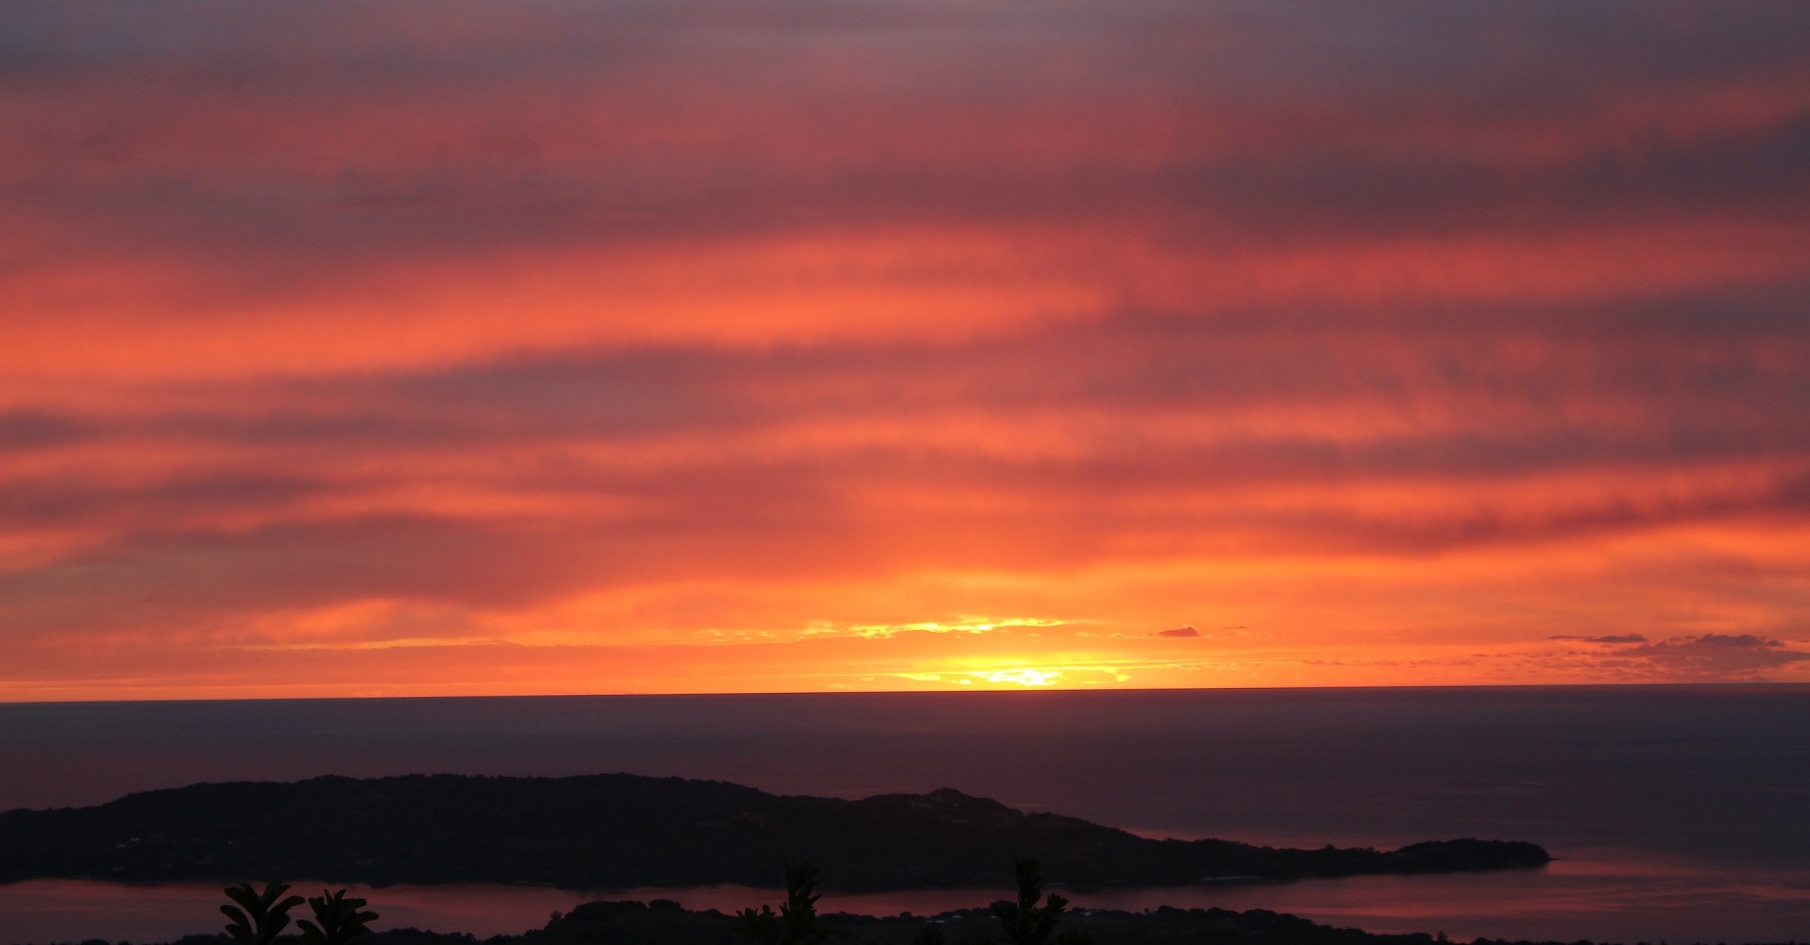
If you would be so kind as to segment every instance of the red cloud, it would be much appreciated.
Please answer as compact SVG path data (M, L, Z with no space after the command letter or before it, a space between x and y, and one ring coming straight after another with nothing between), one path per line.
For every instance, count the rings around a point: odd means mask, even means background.
M1144 664L1152 626L1208 600L1264 620L1245 667L1338 643L1422 667L1424 648L1578 636L1591 673L1782 678L1803 668L1796 650L1763 637L1702 635L1702 626L1782 627L1803 610L1809 512L1810 194L1804 9L1717 11L1684 22L1635 7L1615 13L1616 47L1563 8L1420 17L1336 6L1253 16L1212 7L800 9L722 2L677 18L630 8L531 4L358 11L181 6L74 13L61 6L0 6L9 52L0 100L0 565L0 646L48 648L4 685L132 676L121 665L144 659L148 687L183 662L241 668L239 647L546 640L655 646L681 664L695 633L742 641L850 625L1038 614L1064 623L992 657L1016 667ZM384 672L407 677L408 654L384 654ZM829 647L822 673L861 661Z

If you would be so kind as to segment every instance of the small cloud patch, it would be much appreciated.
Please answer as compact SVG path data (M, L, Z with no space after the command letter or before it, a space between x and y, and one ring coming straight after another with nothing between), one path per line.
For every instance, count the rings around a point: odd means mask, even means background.
M1649 642L1645 635L1633 634L1595 636L1557 635L1547 638L1551 640L1584 642L1602 644L1640 644Z
M1200 636L1199 630L1191 626L1183 626L1181 627L1155 632L1155 636L1170 638L1196 638Z
M1792 647L1780 640L1749 634L1711 634L1683 636L1654 641L1612 643L1613 638L1579 639L1612 644L1599 650L1575 651L1572 655L1638 677L1676 681L1759 680L1769 671L1810 660L1810 653Z

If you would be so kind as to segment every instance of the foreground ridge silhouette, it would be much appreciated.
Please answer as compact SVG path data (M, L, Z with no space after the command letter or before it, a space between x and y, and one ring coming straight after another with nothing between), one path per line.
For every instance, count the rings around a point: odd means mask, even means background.
M821 897L814 892L821 877L817 869L803 860L785 860L787 898L777 917L767 905L742 909L737 914L742 920L741 933L763 945L818 945L836 931L819 923L815 905ZM1034 858L1013 857L1018 889L1017 901L1003 900L993 903L991 910L1002 926L1008 945L1048 945L1069 900L1052 892L1041 906L1042 886L1039 864ZM939 945L946 939L939 925L927 924L917 930L913 945ZM1087 933L1073 929L1064 929L1058 945L1091 945ZM964 942L980 943L981 937L970 935Z
M1333 927L1266 910L1180 909L1165 907L1140 913L1111 910L1066 910L1066 899L1052 894L1039 905L1041 882L1036 861L1021 857L1013 859L1018 883L1018 901L1001 900L990 909L964 909L921 918L906 913L892 917L815 913L817 870L802 861L787 861L787 900L778 917L767 906L726 915L714 910L691 911L670 900L587 902L566 913L555 912L545 926L515 935L494 935L482 941L485 945L744 945L750 937L764 945L771 939L765 919L756 930L748 917L763 914L781 925L788 914L799 917L796 942L833 940L834 945L924 945L953 938L965 945L991 945L994 926L1004 927L1009 945L1036 945L1047 940L1054 923L1041 921L1062 914L1081 925L1063 930L1058 942L1122 945L1452 945L1444 933L1374 934L1355 929ZM358 945L479 945L475 935L404 928L363 933ZM241 938L217 934L187 936L166 945L226 945ZM1476 938L1468 945L1597 945L1588 940L1560 943ZM257 895L247 884L227 891L238 902L237 891ZM289 887L273 882L272 901ZM82 945L113 945L96 940ZM322 906L310 900L318 915Z
M99 807L0 813L0 882L40 878L88 878L138 882L193 880L231 882L245 876L303 876L329 883L532 883L572 889L767 883L776 853L819 865L833 890L862 891L993 886L999 850L1017 850L1039 861L1047 882L1070 889L1194 884L1205 880L1272 880L1379 873L1426 873L1544 866L1551 856L1533 843L1466 839L1419 843L1391 851L1364 849L1281 850L1222 840L1155 840L1059 814L1027 813L950 789L849 800L776 795L724 782L614 774L559 778L516 778L426 775L373 779L322 777L294 783L240 782L136 793Z

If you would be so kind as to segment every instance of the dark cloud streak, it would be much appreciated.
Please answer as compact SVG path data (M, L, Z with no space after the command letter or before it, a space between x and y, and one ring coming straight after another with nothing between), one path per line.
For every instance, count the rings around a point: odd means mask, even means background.
M796 13L709 8L682 18L633 8L591 13L533 6L449 16L441 36L400 14L362 11L380 22L372 39L308 12L237 13L192 36L158 29L85 41L81 27L43 24L13 58L31 60L72 44L66 64L0 96L0 105L19 128L0 200L70 253L180 246L234 260L217 277L252 263L325 279L403 259L468 259L488 253L954 224L1104 226L1167 242L1263 244L1487 233L1542 235L1561 228L1724 219L1802 226L1810 197L1801 167L1810 161L1810 70L1774 45L1799 25L1745 12L1725 23L1655 26L1663 17L1610 17L1618 31L1643 26L1651 46L1600 42L1597 17L1466 9L1394 27L1443 31L1424 45L1372 48L1294 20L1253 26L1247 13L1218 14L1274 43L1308 42L1321 65L1283 80L1249 51L1208 77L1197 74L1203 50L1226 53L1213 13L1151 47L1146 16L1071 9L1053 28L999 7L975 18L940 8L919 17L857 11L839 26L802 31ZM1780 98L1775 116L1682 138L1661 128L1591 143L1592 129L1628 98L1671 96L1688 68L1657 51L1687 45L1700 75L1752 83L1751 96ZM1577 150L1510 167L1483 131L1503 139L1579 137ZM1536 29L1549 60L1521 73L1498 49L1503 28ZM1124 95L1199 123L1162 134L1123 125ZM948 47L899 40L899 36L999 19ZM1731 30L1721 45L1752 49L1752 59L1719 58L1708 28ZM299 33L261 22L271 16L301 20ZM57 17L37 7L9 14L17 21ZM1379 117L1406 141L1374 137ZM944 72L965 77L959 85L924 80ZM1432 50L1483 51L1478 62ZM1027 76L997 67L999 61L1026 63ZM1376 86L1394 70L1401 85Z

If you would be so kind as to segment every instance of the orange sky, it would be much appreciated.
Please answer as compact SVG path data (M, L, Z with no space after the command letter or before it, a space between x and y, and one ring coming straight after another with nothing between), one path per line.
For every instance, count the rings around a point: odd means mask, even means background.
M1019 687L1362 685L1810 679L1810 57L1810 8L1791 5L1203 4L761 4L693 5L4 5L0 14L0 491L0 700Z

